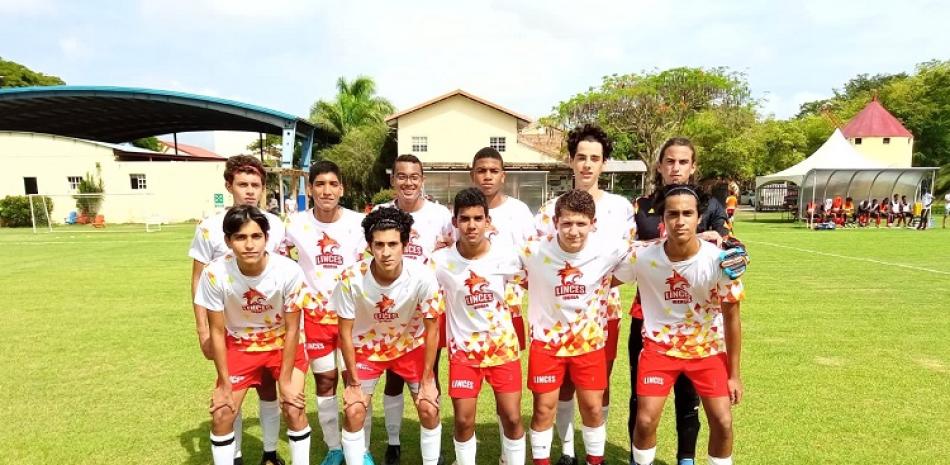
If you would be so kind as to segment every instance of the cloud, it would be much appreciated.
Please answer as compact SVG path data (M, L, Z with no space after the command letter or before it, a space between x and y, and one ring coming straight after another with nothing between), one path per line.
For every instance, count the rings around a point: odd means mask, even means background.
M92 55L92 49L75 37L66 37L61 39L60 39L58 44L61 52L66 59L72 61L77 61L87 58Z

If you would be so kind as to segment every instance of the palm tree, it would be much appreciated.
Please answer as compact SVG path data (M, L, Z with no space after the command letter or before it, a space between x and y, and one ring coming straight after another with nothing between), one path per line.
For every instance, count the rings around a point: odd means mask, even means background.
M333 101L318 100L311 108L310 119L313 123L341 137L345 136L349 131L367 124L381 124L387 116L395 111L394 106L386 99L376 95L376 85L372 78L360 75L351 81L347 81L345 77L339 77L336 84L337 94Z

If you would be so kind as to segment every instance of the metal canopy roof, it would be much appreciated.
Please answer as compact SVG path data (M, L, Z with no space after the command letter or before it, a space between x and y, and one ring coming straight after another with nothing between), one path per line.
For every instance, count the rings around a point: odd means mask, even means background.
M105 86L48 86L0 89L0 129L43 133L115 143L131 141L139 138L181 132L222 130L255 132L283 135L285 130L293 131L297 137L313 137L315 127L307 121L293 115L257 106L220 98L163 90Z

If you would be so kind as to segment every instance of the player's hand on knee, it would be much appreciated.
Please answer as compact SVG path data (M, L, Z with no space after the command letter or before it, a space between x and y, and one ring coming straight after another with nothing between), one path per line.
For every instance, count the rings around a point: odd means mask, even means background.
M233 402L232 387L230 383L220 383L213 391L209 409L209 413L213 414L222 409L229 409L229 413L233 413L235 410Z
M731 404L735 405L739 404L742 398L743 394L743 385L740 378L729 378L727 383L730 399Z
M345 389L343 394L344 410L348 410L352 407L357 406L356 408L362 408L364 411L368 409L368 401L367 396L363 393L361 384L356 384L350 385L348 384Z
M306 396L302 389L296 390L286 386L283 384L279 383L279 392L282 403L285 407L292 407L300 409L306 409Z
M439 408L439 394L438 389L436 386L434 378L430 379L431 380L421 382L416 402L419 407L426 404L431 405L437 412Z

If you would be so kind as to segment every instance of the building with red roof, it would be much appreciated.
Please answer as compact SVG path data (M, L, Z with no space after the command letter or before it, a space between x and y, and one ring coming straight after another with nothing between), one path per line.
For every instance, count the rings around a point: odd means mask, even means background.
M863 155L870 160L879 162L881 166L899 168L912 166L913 142L913 134L905 128L901 122L883 107L875 96L842 130L843 134L852 145Z

